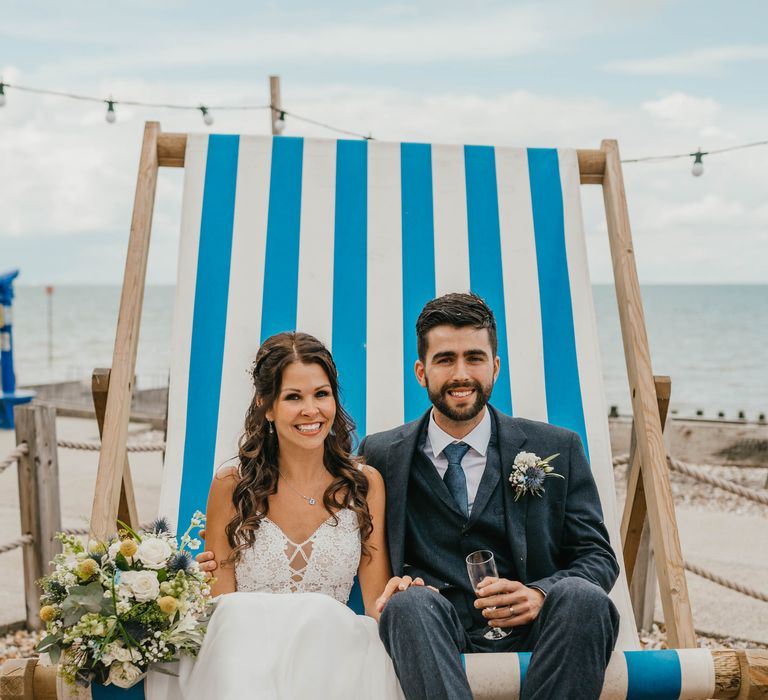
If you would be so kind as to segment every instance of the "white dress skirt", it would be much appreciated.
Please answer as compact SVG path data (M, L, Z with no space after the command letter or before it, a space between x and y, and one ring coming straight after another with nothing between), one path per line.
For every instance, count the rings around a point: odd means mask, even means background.
M264 518L253 547L245 552L235 568L238 592L222 596L211 619L201 651L196 659L183 658L178 667L178 678L151 670L146 681L146 700L314 700L320 698L382 700L404 700L391 660L378 637L377 623L371 618L355 614L346 604L360 557L360 539L356 513L345 509L325 521L305 543L292 543L274 522Z

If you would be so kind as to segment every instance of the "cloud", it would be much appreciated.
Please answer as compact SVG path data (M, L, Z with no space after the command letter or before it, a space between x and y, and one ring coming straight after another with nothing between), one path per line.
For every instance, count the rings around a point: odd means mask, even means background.
M718 115L720 111L720 105L713 98L699 98L680 92L675 92L659 99L646 101L641 104L642 109L663 125L675 128L693 129L702 128L711 128L711 123Z
M768 59L768 44L753 44L755 45L729 46L690 50L671 55L648 58L611 61L603 64L602 68L606 71L630 75L644 76L667 75L701 75L706 76L716 72L722 72L725 67L734 63L749 61L763 61Z

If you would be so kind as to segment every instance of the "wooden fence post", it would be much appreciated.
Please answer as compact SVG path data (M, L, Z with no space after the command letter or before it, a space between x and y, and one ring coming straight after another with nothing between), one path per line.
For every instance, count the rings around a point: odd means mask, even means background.
M49 405L33 403L16 407L15 416L17 443L26 442L29 452L18 460L19 503L22 535L30 535L33 541L23 546L23 562L25 585L26 622L29 629L38 629L43 626L39 616L39 591L36 581L47 573L50 561L61 551L61 546L54 536L61 528L60 498L55 419L55 408Z

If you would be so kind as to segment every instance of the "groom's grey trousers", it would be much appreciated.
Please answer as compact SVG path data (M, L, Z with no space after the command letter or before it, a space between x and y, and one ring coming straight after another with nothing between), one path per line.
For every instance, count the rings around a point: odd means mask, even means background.
M513 633L501 640L484 640L482 630L465 631L454 608L448 600L428 588L414 587L394 595L387 604L380 618L380 636L393 661L403 690L408 700L471 700L472 696L460 657L461 653L533 651L521 694L521 700L566 699L590 700L599 698L607 665L618 633L619 613L604 591L599 587L579 577L566 577L556 582L549 591L538 617L532 624L512 629ZM505 671L501 665L498 672L502 676Z

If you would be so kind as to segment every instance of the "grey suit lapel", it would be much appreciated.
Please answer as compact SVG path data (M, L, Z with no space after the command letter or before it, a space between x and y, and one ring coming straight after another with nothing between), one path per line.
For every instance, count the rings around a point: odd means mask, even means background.
M404 552L406 525L406 509L409 477L419 439L429 415L429 410L422 419L403 431L401 439L394 441L389 447L386 460L388 476L387 483L387 529L390 558L394 575L400 575L404 561Z
M500 479L501 474L498 456L498 443L496 421L492 418L491 436L486 453L486 465L475 498L469 520L469 526L473 525L487 505Z
M516 568L521 581L525 584L527 577L527 571L526 567L527 557L526 524L528 500L525 496L515 502L514 497L514 492L509 482L515 457L526 441L526 436L513 419L492 409L492 415L495 421L498 444L498 451L501 463L502 490L504 501L508 536Z

